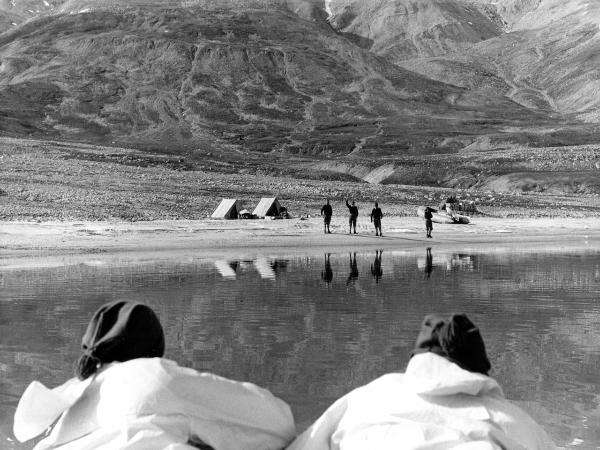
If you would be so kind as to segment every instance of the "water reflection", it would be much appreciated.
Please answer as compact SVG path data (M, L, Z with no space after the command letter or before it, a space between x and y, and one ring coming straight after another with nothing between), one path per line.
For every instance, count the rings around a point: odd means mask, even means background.
M237 278L238 272L243 272L249 267L253 267L262 279L271 280L275 280L278 274L286 271L289 260L283 259L277 259L262 257L258 257L254 260L233 260L229 261L223 260L218 260L214 262L214 265L220 275L225 279L234 280Z
M290 269L290 260L280 258L264 256L259 256L253 259L217 260L213 262L215 268L222 278L228 280L235 280L242 274L248 275L253 274L264 280L275 280ZM416 258L416 267L423 271L425 278L430 278L435 267L443 269L445 273L454 271L471 272L477 270L478 264L478 256L474 255L454 252L437 254L433 256L431 247L426 249L425 256ZM346 286L355 285L360 276L361 272L359 268L361 259L371 259L370 268L368 265L365 273L370 273L376 284L384 278L383 261L383 250L377 250L373 253L363 254L355 251L349 253L348 262L349 271L346 280ZM331 253L324 253L323 268L320 274L321 280L328 284L334 282L334 275ZM340 255L333 255L339 261ZM395 256L393 252L389 252L391 256ZM394 276L393 271L389 276Z
M350 270L348 277L346 281L346 285L354 284L358 278L359 274L357 262L357 255L355 251L354 253L350 253L350 260L349 264Z
M276 273L272 266L266 258L259 257L254 261L254 265L257 271L262 279L273 280L276 278Z
M210 370L231 378L254 381L290 402L301 429L314 419L338 396L386 372L403 370L424 314L434 312L446 315L458 311L466 312L482 330L493 366L493 375L500 381L506 393L546 427L560 445L581 439L580 450L600 446L599 368L600 364L600 253L482 253L428 251L424 248L417 253L387 250L368 251L287 258L263 255L216 262L186 259L116 264L85 264L38 269L0 270L0 448L23 448L7 441L17 399L30 380L37 379L52 387L71 377L73 362L79 352L79 342L94 309L108 301L122 299L141 301L155 308L166 328L168 357L200 370Z
M223 260L219 260L214 262L215 267L222 277L226 279L236 279L236 271L239 264L238 262L228 262Z
M433 257L431 248L427 248L425 256L417 259L417 266L424 271L427 278L430 277L434 267L442 268L446 271L457 271L470 272L475 271L478 266L478 255L474 255L461 253L443 253L434 255Z
M375 279L375 280L377 284L382 277L383 277L382 262L381 262L383 250L377 250L375 253L375 257L374 261L371 265L371 273Z
M331 255L330 253L326 253L324 256L324 268L322 272L321 273L321 277L323 281L328 284L332 282L333 278L333 272L330 259Z
M431 274L433 270L433 259L431 246L426 249L425 269L424 270L427 278L430 278Z

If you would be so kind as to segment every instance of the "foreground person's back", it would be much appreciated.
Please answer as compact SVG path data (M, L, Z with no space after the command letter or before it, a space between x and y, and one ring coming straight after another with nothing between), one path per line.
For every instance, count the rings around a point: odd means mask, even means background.
M21 398L15 417L14 433L21 442L36 437L54 423L48 436L38 443L35 450L48 449L74 450L91 449L162 449L177 450L198 448L220 450L252 449L257 450L280 450L293 438L295 432L292 414L287 404L274 396L268 391L250 383L237 382L208 373L200 373L192 369L180 367L174 362L161 357L164 350L164 337L158 321L151 310L143 305L118 301L104 306L95 316L83 339L84 354L81 358L78 373L81 379L73 379L52 391L37 382L31 384Z
M495 380L484 374L490 369L479 332L464 315L454 316L448 323L432 317L426 318L415 351L404 374L397 373L385 375L368 384L353 391L338 400L310 427L294 441L289 450L387 450L408 449L519 450L550 450L556 448L543 430L523 411L505 399L501 389Z

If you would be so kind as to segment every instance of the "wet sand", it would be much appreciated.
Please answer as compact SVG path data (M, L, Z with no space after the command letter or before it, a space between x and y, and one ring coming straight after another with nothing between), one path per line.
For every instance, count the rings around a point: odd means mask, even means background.
M186 220L135 222L100 221L96 222L0 222L0 267L28 265L26 261L35 262L84 258L95 255L95 259L116 257L123 258L125 253L141 258L157 258L157 252L161 252L161 258L188 256L199 258L248 256L260 253L277 254L298 254L346 251L363 248L376 248L414 250L430 247L464 250L479 250L520 247L525 251L540 248L556 250L563 248L600 248L600 223L599 219L551 218L514 219L474 218L470 225L452 225L434 224L433 239L426 239L423 220L416 217L387 217L383 221L384 238L376 237L371 224L365 219L359 223L357 235L348 235L346 217L333 218L331 230L333 234L323 234L322 219L316 217L307 219L226 221L206 220Z

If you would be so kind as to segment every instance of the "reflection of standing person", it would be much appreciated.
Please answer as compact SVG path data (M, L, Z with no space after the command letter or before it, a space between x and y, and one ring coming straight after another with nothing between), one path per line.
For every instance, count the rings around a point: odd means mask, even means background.
M354 255L350 254L350 272L346 284L349 285L350 283L354 283L355 281L359 276L356 257L356 251L352 254Z
M352 232L352 227L354 230L354 234L357 234L356 229L357 219L359 212L358 214L358 209L355 204L355 200L354 202L353 200L351 206L348 201L347 199L346 202L346 206L348 207L350 216L349 217L349 234L353 233Z
M333 273L330 262L330 254L328 253L326 254L325 255L325 264L324 269L321 273L321 279L327 283L331 283L331 282L333 278Z
M426 237L428 238L432 238L431 233L433 228L432 223L432 217L433 217L431 208L427 207L426 208L424 214L426 229Z
M330 229L330 225L332 214L332 207L331 207L329 199L326 199L326 204L322 206L321 211L321 215L323 216L324 222L324 232L327 233L331 233Z
M382 254L382 250L376 250L375 259L371 266L371 273L375 278L377 284L380 278L382 278L383 274L381 262Z
M432 254L430 246L426 251L426 255L425 272L427 278L430 278L433 268L433 261Z
M371 222L374 223L375 230L376 232L376 236L378 235L382 238L381 220L383 216L382 210L378 207L378 203L376 202L375 201L375 206L372 211L370 216L371 218Z

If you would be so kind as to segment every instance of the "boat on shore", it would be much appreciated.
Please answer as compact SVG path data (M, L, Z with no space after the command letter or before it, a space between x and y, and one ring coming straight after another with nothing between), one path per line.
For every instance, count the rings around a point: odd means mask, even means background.
M466 224L470 223L470 217L455 213L451 215L444 211L441 211L436 208L429 207L432 212L432 222L436 223L447 224ZM417 214L419 217L424 218L426 206L419 206L417 209Z

